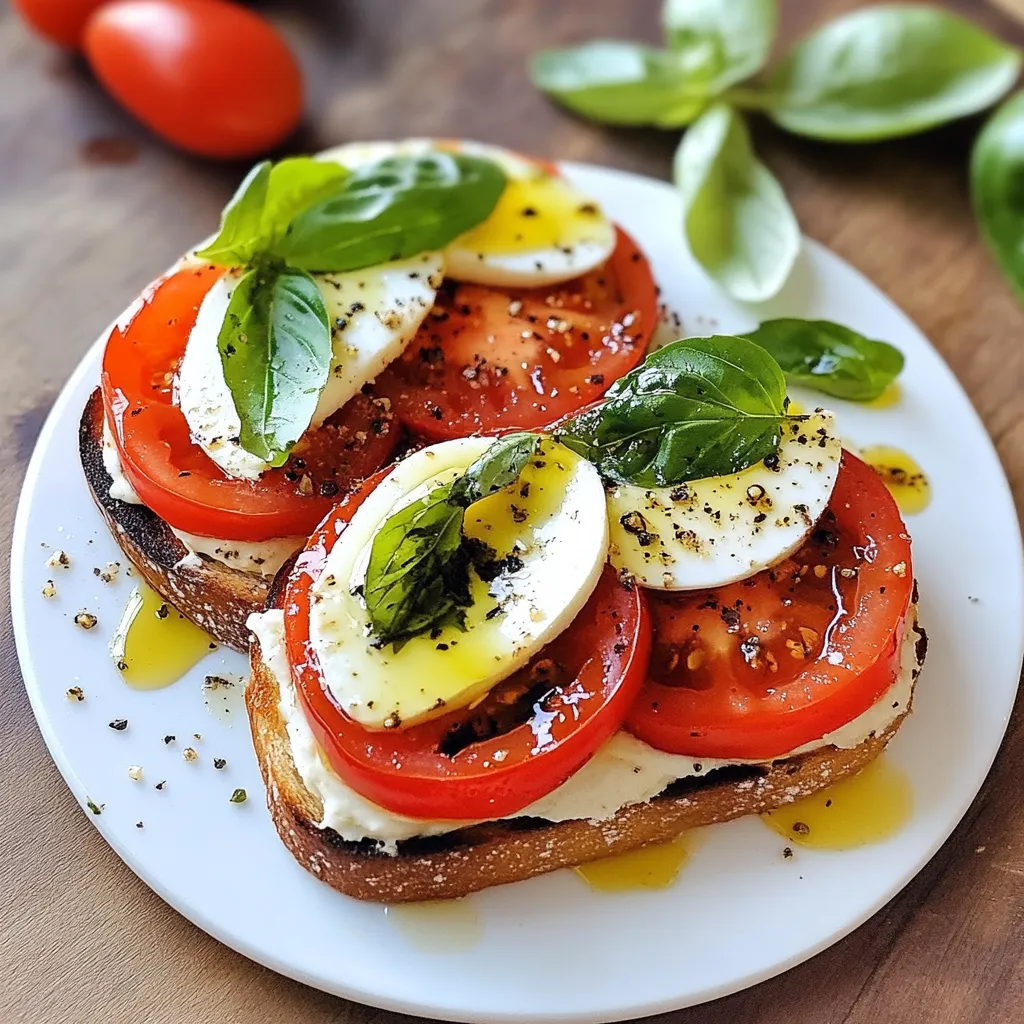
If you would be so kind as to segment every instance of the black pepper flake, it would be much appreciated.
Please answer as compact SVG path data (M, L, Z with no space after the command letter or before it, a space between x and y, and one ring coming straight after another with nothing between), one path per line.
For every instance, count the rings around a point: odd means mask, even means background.
M167 745L171 744L171 743L175 742L176 737L173 735L165 735L163 738L163 742Z
M784 859L788 859L793 857L793 852L792 848L787 846L783 849L782 854Z
M169 609L167 604L163 602L156 610L155 615L160 619L166 619L169 614Z
M116 731L123 731L127 729L128 725L128 720L124 718L114 719L108 723L109 728Z
M522 217L532 218L538 215L536 208L528 207L522 210Z
M213 759L214 768L219 770L224 768L226 765L226 759L217 757Z
M792 832L797 835L806 836L810 834L810 827L805 823L797 820L792 827Z
M166 785L166 780L163 780L155 785L154 789L161 791L165 789Z
M449 648L449 644L441 642L436 644L436 649L440 651L447 651Z

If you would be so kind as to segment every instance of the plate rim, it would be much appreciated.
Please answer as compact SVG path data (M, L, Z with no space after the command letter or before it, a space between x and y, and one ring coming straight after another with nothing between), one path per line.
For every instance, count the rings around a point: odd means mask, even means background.
M49 753L82 810L125 866L174 910L222 944L264 967L318 990L378 1009L455 1021L484 1021L507 1024L544 1020L545 1024L578 1024L629 1020L698 1005L733 994L779 975L812 958L852 933L893 899L925 868L959 825L985 783L1002 746L1020 683L1020 667L1024 657L1024 633L1018 634L1018 680L978 784L906 878L851 917L841 929L770 967L742 974L691 997L619 1004L606 1013L572 1012L538 1015L497 1010L483 1014L460 1012L455 1008L400 998L317 977L248 944L242 936L229 935L198 906L179 899L155 876L144 875L101 816L85 813L86 792L44 707L31 656L25 600L27 594L24 568L28 552L29 507L53 436L76 389L97 363L115 319L84 352L61 389L41 428L26 470L16 508L9 560L11 615L19 666L32 711ZM1017 525L1015 550L1004 554L1013 564L1018 580L1024 584L1024 548L1020 520L1007 475L993 441L970 396L931 339L892 298L849 261L805 234L801 246L816 257L834 260L880 295L909 327L924 338L950 383L963 397L1000 486L1000 499ZM558 161L568 173L596 173L624 183L639 182L675 195L672 184L646 175L590 163Z

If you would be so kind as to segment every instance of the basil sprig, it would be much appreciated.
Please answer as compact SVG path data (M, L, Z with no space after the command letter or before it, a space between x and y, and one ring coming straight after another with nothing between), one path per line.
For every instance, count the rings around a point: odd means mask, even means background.
M971 161L971 187L974 209L986 241L1020 301L1024 305L1024 92L1017 92L994 115L984 127L974 145Z
M816 138L853 142L874 141L916 133L983 110L999 100L1013 85L1021 68L1020 52L988 35L969 21L941 8L913 4L890 4L855 10L829 23L798 44L771 75L765 85L767 110L774 121L788 131Z
M900 374L905 363L901 351L886 342L869 339L847 327L828 321L783 318L764 322L745 337L768 351L777 362L790 382L801 384L832 396L854 401L869 401L878 397Z
M497 164L484 158L437 150L413 156L389 157L355 171L334 194L306 208L293 220L284 239L274 250L288 265L314 271L349 271L443 247L486 218L492 211L506 185L505 174Z
M575 112L602 123L655 125L672 129L692 124L677 154L675 178L685 203L685 237L695 258L720 286L741 301L761 301L780 290L795 260L794 217L779 187L753 154L737 109L764 112L785 130L801 135L837 141L866 142L915 133L978 112L998 101L1012 87L1021 67L1021 54L962 18L935 6L896 3L869 6L836 19L797 44L760 85L747 83L767 62L777 22L776 0L665 0L662 17L666 49L658 50L627 42L603 41L537 54L530 65L534 84ZM720 103L736 109L727 114Z
M715 336L677 341L649 355L643 363L610 387L601 405L578 414L555 434L559 441L595 465L607 481L650 487L671 486L691 480L737 472L769 456L778 446L787 406L785 379L776 361L764 349L743 337Z
M682 196L685 234L691 251L709 275L732 295L744 301L759 301L773 296L785 281L800 250L800 228L777 180L754 154L743 117L721 102L710 108L683 136L674 160L674 177Z
M222 214L220 231L211 243L196 253L197 257L218 264L238 267L247 264L259 253L271 253L287 231L294 216L313 203L336 192L349 176L350 172L339 164L305 157L286 158L276 164L266 161L254 166L241 184Z
M217 341L225 376L241 425L239 444L270 465L280 465L309 425L330 372L332 348L328 316L318 286L309 273L351 271L442 247L490 215L505 186L505 174L494 162L475 156L430 151L420 154L389 157L352 172L334 163L303 157L259 164L251 170L225 209L217 237L195 255L216 264L247 269L232 293Z
M470 600L470 569L473 553L462 532L466 510L474 503L515 482L538 448L542 437L531 433L514 433L498 440L459 476L391 515L375 535L371 548L363 594L374 635L379 643L400 644L427 631L450 625L463 626Z
M235 286L217 339L226 381L241 421L240 446L272 465L282 465L288 452L309 425L330 371L332 348L329 320L318 285L307 273L273 264L261 264L248 271Z

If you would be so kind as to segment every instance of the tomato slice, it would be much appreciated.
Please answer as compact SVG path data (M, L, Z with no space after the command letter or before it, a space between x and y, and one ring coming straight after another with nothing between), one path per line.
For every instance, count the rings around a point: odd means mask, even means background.
M104 353L101 382L106 416L115 439L124 472L143 502L175 528L202 536L251 541L309 534L343 494L390 459L401 434L385 404L367 395L356 396L317 430L308 432L284 466L266 472L256 481L231 479L191 440L187 422L174 401L174 376L204 295L225 270L216 266L181 269L156 283L145 293L127 325L113 328Z
M562 285L533 289L500 289L470 284L455 285L440 292L435 307L406 351L377 379L375 390L389 398L400 419L416 434L431 440L543 427L596 400L615 381L642 359L657 318L657 294L649 263L630 237L618 228L616 249L605 266Z
M649 677L625 724L639 738L662 750L704 757L766 759L781 756L844 725L872 706L894 682L900 670L902 640L913 588L910 541L895 502L875 472L846 451L828 510L801 549L790 559L739 583L707 591L650 597L655 635Z
M606 568L591 598L567 630L535 656L530 663L493 689L484 702L405 729L369 731L340 710L325 684L309 639L309 589L322 570L326 556L382 473L342 502L324 522L297 561L284 596L286 647L300 701L315 735L333 770L358 793L393 812L423 819L459 820L488 819L512 814L553 790L583 765L620 726L643 681L650 653L650 628L644 596L638 587L624 587L612 569Z

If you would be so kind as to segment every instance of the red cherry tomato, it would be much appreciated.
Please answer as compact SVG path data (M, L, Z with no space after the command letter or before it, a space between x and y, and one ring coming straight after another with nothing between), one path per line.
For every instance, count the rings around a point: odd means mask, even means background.
M791 558L742 582L707 591L649 596L655 635L649 678L628 717L625 727L649 744L667 751L705 757L765 760L785 754L849 722L873 705L894 682L900 670L901 645L913 588L910 542L896 505L877 473L846 451L830 505L803 547Z
M463 284L439 292L436 305L405 352L381 374L375 385L411 432L430 440L443 440L478 432L489 434L548 426L598 399L619 378L641 361L657 319L657 293L648 261L630 237L619 228L616 249L604 266L563 284L531 289L509 289Z
M55 44L70 49L79 48L85 23L94 10L102 4L105 0L12 0L12 5L24 19L36 32Z
M619 728L645 677L650 651L650 628L644 595L639 587L625 587L611 568L606 567L593 594L569 627L532 659L530 663L494 688L483 702L410 727L381 731L369 731L342 712L325 686L309 642L309 589L322 571L326 556L363 500L386 474L382 472L364 483L327 517L298 559L283 598L287 652L302 708L331 767L357 792L393 812L426 819L487 819L511 814L549 793L580 768Z
M173 144L198 155L217 158L239 158L261 153L277 145L294 130L301 114L303 91L300 70L287 44L272 25L256 13L226 0L117 0L102 7L87 21L83 47L93 71L115 98L148 127Z
M378 401L359 393L316 430L307 431L285 466L265 472L255 481L228 478L191 439L187 422L174 401L173 379L204 295L225 270L216 266L182 269L148 288L127 326L113 328L104 353L101 379L105 413L117 446L124 473L144 503L174 527L198 535L250 541L309 534L342 494L391 459L400 432Z

